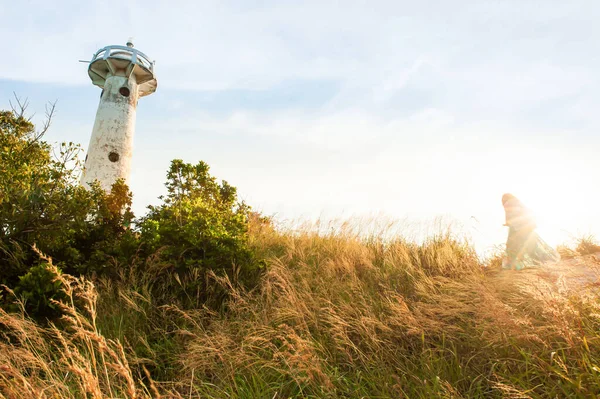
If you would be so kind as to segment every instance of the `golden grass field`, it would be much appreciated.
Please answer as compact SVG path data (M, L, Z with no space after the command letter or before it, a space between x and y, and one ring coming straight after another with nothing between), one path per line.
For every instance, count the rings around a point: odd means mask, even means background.
M419 244L399 238L393 240L344 232L283 231L258 223L250 230L252 244L267 261L267 270L258 288L248 293L235 289L227 279L213 277L213 283L228 287L232 295L226 309L218 311L206 309L182 310L174 306L155 306L144 276L131 271L120 284L103 280L94 282L67 276L70 300L63 304L65 315L57 324L38 324L20 312L9 314L0 310L0 398L439 398L590 398L600 396L600 303L598 295L599 259L592 254L581 255L574 248L562 262L516 272L499 270L499 258L479 259L469 242L445 230Z

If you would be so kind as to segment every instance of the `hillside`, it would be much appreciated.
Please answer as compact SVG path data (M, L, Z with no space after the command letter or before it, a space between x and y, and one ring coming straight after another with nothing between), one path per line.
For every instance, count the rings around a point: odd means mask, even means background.
M249 293L233 287L227 278L213 276L212 282L232 290L227 307L219 311L206 308L183 310L174 306L156 306L143 276L130 274L126 284L100 280L95 284L78 280L66 306L67 315L56 327L39 325L19 315L2 313L3 338L0 350L0 393L8 397L86 397L321 398L432 398L509 397L513 398L592 397L599 393L599 365L597 269L598 259L593 256L578 257L541 268L512 272L489 268L478 261L469 245L447 234L433 237L421 246L400 240L390 243L339 234L321 236L308 232L290 234L259 223L250 229L252 244L267 260L267 270L258 287Z

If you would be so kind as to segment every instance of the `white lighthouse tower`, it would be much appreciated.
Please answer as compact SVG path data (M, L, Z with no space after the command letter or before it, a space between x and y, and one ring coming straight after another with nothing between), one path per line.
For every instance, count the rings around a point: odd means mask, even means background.
M133 44L130 39L125 46L114 45L105 47L94 54L89 66L88 72L93 84L100 87L102 91L86 159L81 182L87 187L97 179L105 190L110 190L114 182L121 177L128 184L133 146L133 139L135 128L136 110L139 97L149 95L156 91L157 81L154 74L154 64L145 54L133 48Z

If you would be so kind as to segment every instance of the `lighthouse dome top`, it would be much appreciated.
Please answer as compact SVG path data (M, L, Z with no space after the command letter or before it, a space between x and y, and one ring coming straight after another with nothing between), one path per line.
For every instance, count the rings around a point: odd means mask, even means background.
M90 62L88 72L93 84L103 88L107 78L111 76L122 76L129 77L134 76L139 89L139 95L143 96L151 94L156 90L157 84L154 71L154 62L146 55L140 51L134 48L132 42L128 41L127 46L115 45L107 46L97 51Z

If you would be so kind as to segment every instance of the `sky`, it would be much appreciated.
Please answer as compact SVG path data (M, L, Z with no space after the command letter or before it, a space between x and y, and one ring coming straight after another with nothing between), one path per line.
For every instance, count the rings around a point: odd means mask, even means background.
M377 218L423 223L441 217L458 222L483 252L506 240L501 199L503 192L513 192L537 213L542 237L553 245L583 234L600 232L600 189L598 183L600 136L600 1L509 0L403 1L142 1L74 1L0 0L0 37L5 38L0 54L0 108L6 109L14 93L29 100L34 121L42 121L45 102L57 100L57 112L46 138L49 142L74 141L87 149L101 90L90 83L85 64L99 48L133 39L135 46L156 61L157 92L139 101L131 181L136 215L140 215L164 193L165 174L172 158L190 162L207 161L214 175L237 187L241 198L257 209L282 221Z

